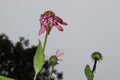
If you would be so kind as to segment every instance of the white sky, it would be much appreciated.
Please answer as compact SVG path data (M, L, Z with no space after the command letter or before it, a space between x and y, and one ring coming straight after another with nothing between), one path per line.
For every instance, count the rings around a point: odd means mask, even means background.
M90 64L91 68L93 63L93 62L90 57L90 56L93 52L97 51L101 52L104 58L98 65L97 63L97 69L95 75L95 79L93 80L117 80L119 79L120 69L120 62L119 64L120 58L120 6L120 0L0 0L0 33L4 33L8 35L10 39L14 41L14 42L18 41L19 37L22 36L26 38L30 39L30 43L33 45L37 45L38 41L38 38L42 40L44 36L38 36L38 32L40 27L39 24L39 17L44 11L48 10L52 10L65 21L68 23L68 26L63 26L64 28L64 32L60 32L56 30L58 29L53 28L53 30L50 36L49 35L48 43L46 49L46 55L50 55L54 53L57 49L61 49L66 54L62 57L63 61L57 66L58 70L59 71L63 71L64 73L64 80L87 80L84 74L84 68L86 64Z

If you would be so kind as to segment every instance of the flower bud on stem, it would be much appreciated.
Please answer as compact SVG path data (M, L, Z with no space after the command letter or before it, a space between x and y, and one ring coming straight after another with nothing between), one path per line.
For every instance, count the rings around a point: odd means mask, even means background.
M54 71L54 66L57 64L58 60L57 56L53 55L50 57L50 64L52 65L52 69L49 77L49 80L51 80L53 71Z
M99 52L94 52L91 56L91 57L94 61L93 70L92 68L92 73L94 73L96 69L97 61L103 60L102 59L102 54Z

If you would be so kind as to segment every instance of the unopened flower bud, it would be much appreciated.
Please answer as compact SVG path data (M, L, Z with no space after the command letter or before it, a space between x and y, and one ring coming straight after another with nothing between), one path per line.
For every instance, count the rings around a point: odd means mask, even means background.
M58 61L58 60L57 56L54 55L50 57L50 62L52 65L56 65Z
M94 60L98 60L98 61L102 60L102 54L99 52L94 52L91 56L92 59Z

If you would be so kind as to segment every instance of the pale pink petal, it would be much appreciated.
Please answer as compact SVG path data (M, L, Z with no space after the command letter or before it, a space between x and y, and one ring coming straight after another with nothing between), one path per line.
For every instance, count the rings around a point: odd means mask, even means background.
M60 51L60 49L58 49L55 54L56 55L58 55Z
M60 56L64 55L64 53L60 53L56 56L58 57L62 57Z
M55 55L58 57L62 56L63 55L65 54L61 52L60 51L59 49L57 50Z
M49 61L49 58L46 54L45 57L45 61Z

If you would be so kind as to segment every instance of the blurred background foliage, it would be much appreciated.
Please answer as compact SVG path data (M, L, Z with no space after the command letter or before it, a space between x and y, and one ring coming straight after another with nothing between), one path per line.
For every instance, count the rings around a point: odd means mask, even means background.
M16 80L33 80L34 75L35 73L33 67L33 59L37 46L34 46L28 47L29 45L29 40L24 38L25 37L20 37L19 41L18 41L15 43L14 43L10 40L9 39L7 35L5 34L0 34L0 75L1 75L13 78ZM37 79L38 80L48 80L48 77L50 73L51 69L51 66L46 60L45 63L41 72L38 74ZM63 80L63 72L58 72L58 71L56 68L54 71L54 76L53 74L52 80Z

